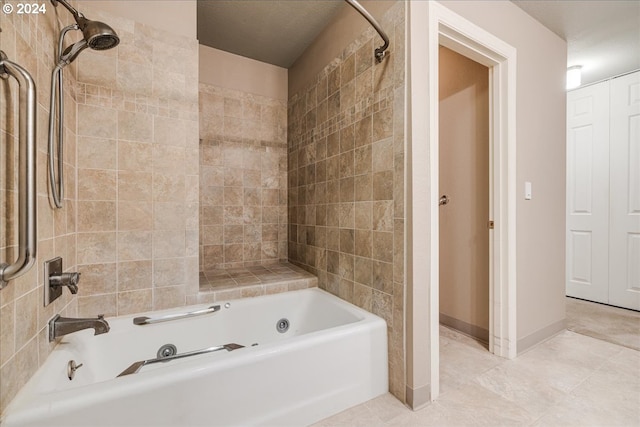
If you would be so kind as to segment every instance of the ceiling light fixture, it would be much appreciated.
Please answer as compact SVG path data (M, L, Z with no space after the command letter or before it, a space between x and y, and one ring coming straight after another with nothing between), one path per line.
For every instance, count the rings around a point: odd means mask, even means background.
M570 66L567 70L566 87L567 90L575 89L581 85L581 72L582 66L580 65Z

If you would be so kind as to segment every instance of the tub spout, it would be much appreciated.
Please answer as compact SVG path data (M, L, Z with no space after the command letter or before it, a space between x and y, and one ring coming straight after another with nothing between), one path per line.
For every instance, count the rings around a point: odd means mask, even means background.
M109 332L110 328L108 322L105 320L103 315L100 315L96 318L67 318L57 315L49 321L49 340L50 342L59 337L81 330L90 328L94 328L94 335L97 335Z

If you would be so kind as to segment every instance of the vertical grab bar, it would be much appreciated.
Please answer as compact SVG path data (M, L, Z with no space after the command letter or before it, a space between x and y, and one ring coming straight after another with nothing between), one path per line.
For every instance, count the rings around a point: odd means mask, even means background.
M0 51L0 77L6 79L11 76L17 79L19 86L19 178L18 211L19 215L18 234L18 258L13 264L0 264L0 290L4 287L8 281L12 280L26 273L35 262L37 245L36 226L36 202L37 198L36 187L36 93L34 80L26 69L9 60L4 52Z

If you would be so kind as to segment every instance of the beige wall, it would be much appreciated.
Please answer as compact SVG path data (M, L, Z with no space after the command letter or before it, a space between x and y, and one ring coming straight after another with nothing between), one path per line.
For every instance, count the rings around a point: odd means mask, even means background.
M375 64L373 54L377 40L371 27L346 39L326 39L327 49L339 52L337 56L328 58L319 72L313 68L295 67L290 70L290 81L309 82L306 86L290 92L288 117L289 179L289 260L317 275L320 287L384 318L387 322L389 334L390 391L403 401L405 390L404 365L404 132L404 63L405 15L404 2L397 2L379 20L391 39L390 54L381 64ZM349 28L362 18L357 14L339 23ZM315 48L310 48L298 62L306 62L306 55L315 55Z
M284 68L247 58L207 46L199 45L199 79L200 83L217 87L229 89L249 94L253 94L272 99L287 102L287 92L288 70Z
M517 207L517 330L518 353L564 327L565 311L564 295L565 291L565 157L566 95L564 84L566 68L566 43L510 2L494 1L443 1L445 6L517 48L517 135L517 180L516 185ZM524 200L524 181L533 182L533 200Z
M485 31L515 48L517 60L514 68L510 59L509 66L515 75L515 108L511 111L515 115L516 157L514 190L516 213L516 282L509 285L516 287L516 326L513 332L515 339L508 343L509 352L519 352L563 329L565 320L564 290L565 118L565 91L563 86L566 68L566 43L510 2L494 1L442 1L442 5L479 28L468 27L466 31ZM409 147L408 154L411 180L408 184L412 189L407 201L407 245L407 352L408 402L413 408L429 403L431 392L438 393L437 378L430 375L437 370L438 360L433 353L437 348L438 313L430 311L438 284L429 281L433 266L429 264L432 252L429 242L431 215L438 194L429 194L431 173L428 166L430 132L427 118L431 107L438 107L429 95L429 83L423 76L428 76L430 61L436 52L431 52L428 37L423 28L428 25L433 3L412 2L408 18L410 23L410 73ZM524 181L533 181L534 200L524 201ZM424 273L418 276L412 274L415 269Z
M439 194L445 194L451 199L448 204L440 207L440 322L487 341L489 337L489 231L486 224L489 219L489 80L488 68L442 46L439 49Z

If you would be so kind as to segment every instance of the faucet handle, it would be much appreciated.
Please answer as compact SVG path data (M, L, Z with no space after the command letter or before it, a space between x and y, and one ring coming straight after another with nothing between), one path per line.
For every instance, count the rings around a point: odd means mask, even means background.
M98 314L97 316L99 320L104 320L104 314Z
M69 273L62 273L58 275L50 275L49 280L50 286L67 286L72 294L77 294L78 290L78 283L80 279L80 273L76 272L71 272Z

